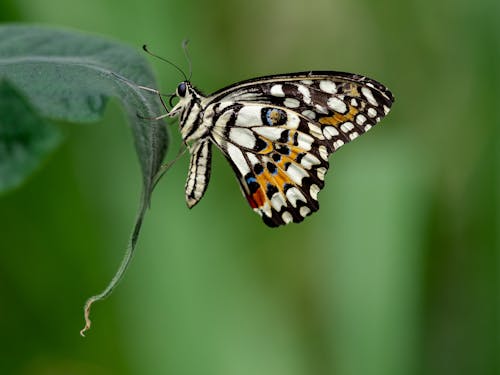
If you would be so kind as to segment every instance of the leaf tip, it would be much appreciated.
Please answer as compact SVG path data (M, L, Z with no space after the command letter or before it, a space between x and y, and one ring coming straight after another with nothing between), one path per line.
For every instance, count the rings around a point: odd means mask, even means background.
M91 327L91 322L90 317L89 319L91 307L95 300L95 298L91 297L93 298L89 298L85 304L84 309L84 314L85 324L84 328L80 330L80 334L82 337L86 337L85 332L87 332Z

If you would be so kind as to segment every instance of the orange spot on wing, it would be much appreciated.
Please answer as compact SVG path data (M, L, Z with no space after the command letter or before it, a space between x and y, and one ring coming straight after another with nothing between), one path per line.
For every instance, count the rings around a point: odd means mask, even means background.
M336 113L332 116L319 118L319 122L324 125L332 125L337 127L337 126L353 119L355 115L359 112L355 107L351 106L349 106L349 112L345 114Z
M246 196L249 203L252 208L258 208L262 206L265 202L267 198L266 197L264 192L262 188L259 188L254 194Z
M260 154L267 154L273 151L274 149L272 142L268 141L266 141L267 145L266 148L265 148L258 152Z
M268 170L264 170L262 174L257 176L256 177L257 181L261 187L261 189L264 193L264 196L268 183L269 183L273 185L280 184L280 172L281 172L278 168L278 173L275 175L271 175L271 174ZM277 186L280 190L281 190L281 186ZM265 199L267 199L267 196L265 196Z
M262 174L256 176L256 180L260 186L259 190L254 193L251 197L254 203L259 207L263 205L268 199L266 193L266 191L268 184L272 184L283 194L285 194L283 190L285 183L292 183L288 175L280 168L284 168L283 164L278 163L277 168L278 166L277 173L273 175L268 171L264 170ZM250 204L252 204L249 199Z
M277 176L275 178L276 182L278 185L278 189L282 192L283 192L283 188L286 183L288 183L292 184L288 175L281 169L279 169L278 172Z
M261 187L261 189L265 188L267 184L267 182L271 179L267 170L264 170L260 175L256 176L256 179L259 184Z
M297 157L299 153L301 153L305 150L301 148L296 146L290 146L291 151L290 155L287 156L289 159L296 160Z
M358 86L353 84L348 84L344 89L344 93L347 95L354 97L359 97L360 95L358 88Z

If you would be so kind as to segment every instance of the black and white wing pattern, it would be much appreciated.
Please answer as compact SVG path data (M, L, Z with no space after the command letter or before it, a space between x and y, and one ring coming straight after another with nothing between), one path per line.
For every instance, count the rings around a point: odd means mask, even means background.
M208 136L224 154L231 164L238 177L242 191L251 206L269 226L277 226L293 222L300 222L307 216L319 209L318 193L324 186L325 175L329 166L329 155L367 131L381 120L389 111L394 100L391 92L378 82L360 75L337 72L305 72L264 77L241 82L221 90L203 99L200 104L204 109L204 122L208 129Z

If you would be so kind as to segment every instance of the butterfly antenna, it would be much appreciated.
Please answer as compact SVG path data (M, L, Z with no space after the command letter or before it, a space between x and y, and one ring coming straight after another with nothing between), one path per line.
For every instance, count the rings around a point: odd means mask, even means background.
M192 76L192 62L189 54L188 47L189 40L187 39L185 39L182 44L183 52L184 50L185 57L188 63L189 69L189 77L188 81L190 81Z
M178 70L183 76L186 82L188 79L186 75L182 69L174 63L160 56L153 53L148 49L147 45L143 45L143 49L144 51L152 56L157 58L169 64Z
M145 86L139 85L120 75L114 72L111 72L110 74L120 80L124 82L128 85L134 87L156 94L158 96L163 107L166 110L167 114L170 112L164 100L163 101L163 97L169 97L170 99L169 101L170 103L173 96L174 98L175 94L166 94L162 93L158 90ZM157 117L153 118L142 117L142 116L138 114L138 117L144 120L155 120L159 119Z

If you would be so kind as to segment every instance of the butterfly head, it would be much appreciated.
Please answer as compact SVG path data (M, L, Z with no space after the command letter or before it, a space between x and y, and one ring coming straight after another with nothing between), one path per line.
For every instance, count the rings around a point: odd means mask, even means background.
M169 117L177 117L179 120L181 134L185 142L196 140L203 133L200 124L202 120L202 107L201 102L204 97L190 82L186 80L179 83L175 93L171 98L171 102L175 97L178 101L169 112Z
M171 106L174 99L178 99L178 102L174 105L169 113L169 117L178 117L182 119L184 117L184 113L187 108L189 108L189 104L194 100L196 101L198 96L195 90L189 81L184 81L178 84L176 89L175 94L171 96L170 101Z

